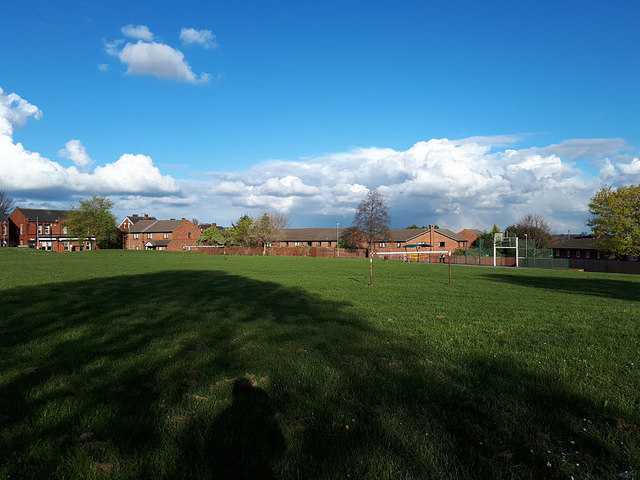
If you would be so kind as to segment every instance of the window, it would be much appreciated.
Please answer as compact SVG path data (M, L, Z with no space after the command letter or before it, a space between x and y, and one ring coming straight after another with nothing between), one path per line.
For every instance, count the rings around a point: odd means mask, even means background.
M600 251L597 251L597 259L600 259Z
M397 246L399 249L402 245L401 244L401 242L397 242Z
M68 230L67 225L63 225L62 229L62 233L66 235L68 232Z
M555 251L555 257L560 257L560 251L561 250L557 249Z
M44 228L45 228L45 234L49 235L51 232L50 225L46 224Z
M566 257L569 258L570 258L570 250L566 250Z
M38 234L42 234L42 224L39 224L37 229L38 233Z
M152 233L148 233L148 234L147 238L150 239L152 239L153 238L153 234Z
M169 239L169 235L171 234L167 233L164 233L164 239Z
M2 227L2 235L6 236L7 234L7 228L6 224L3 224Z
M266 245L266 247L270 248L272 246L271 242L267 242Z
M20 235L23 235L23 224L21 224L20 227Z
M191 232L188 232L188 238L191 238Z
M138 239L139 238L139 234L138 233L134 233L133 236L134 239Z
M65 241L64 244L64 251L69 251L70 249L70 243L67 241Z
M586 250L585 253L585 258L589 259L590 257L590 250Z
M581 254L581 251L580 250L576 250L576 258L580 258Z
M300 242L296 241L295 243L294 241L294 245L297 247L301 246L300 245Z
M136 246L135 249L138 250L139 250L139 246Z
M380 242L379 245L380 248L385 248L386 246L386 242Z

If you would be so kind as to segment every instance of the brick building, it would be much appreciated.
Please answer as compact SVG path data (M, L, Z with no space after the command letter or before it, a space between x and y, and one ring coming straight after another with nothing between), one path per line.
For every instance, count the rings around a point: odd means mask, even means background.
M593 259L597 260L606 257L593 245L596 239L590 235L576 235L572 236L564 235L557 235L551 243L554 258L563 259Z
M432 246L426 248L430 250L454 250L458 248L465 248L468 240L447 229L436 229L432 227L428 229L389 229L388 236L376 240L371 247L374 252L395 251L402 251L407 244L425 243ZM335 247L338 234L335 228L299 228L295 229L284 229L272 246L284 246ZM367 244L361 244L360 248L367 248Z
M157 220L156 217L149 217L149 215L145 213L143 217L136 214L130 215L125 218L118 227L120 231L124 232L130 228L134 225L139 221L144 220Z
M455 234L459 237L465 238L467 241L467 247L471 246L479 236L483 234L484 232L478 229L465 229Z
M199 227L195 225L190 221L183 218L180 220L141 220L137 222L123 233L123 248L133 250L161 250L182 251L184 246L195 246L201 232Z
M95 237L91 237L81 242L76 238L69 237L65 220L68 211L62 210L36 209L28 209L17 207L9 217L9 246L26 247L58 252L90 250L96 248Z

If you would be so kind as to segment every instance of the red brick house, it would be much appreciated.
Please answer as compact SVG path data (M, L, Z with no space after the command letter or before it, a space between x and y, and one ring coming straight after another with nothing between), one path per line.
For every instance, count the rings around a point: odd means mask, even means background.
M58 252L71 251L78 251L96 249L95 237L90 237L85 241L79 242L77 238L71 238L67 233L67 227L65 221L68 212L64 210L34 209L28 209L17 207L9 217L9 246L26 247Z
M484 233L482 230L476 229L464 229L457 233L457 236L464 238L467 240L467 247L470 247L477 238Z
M137 222L123 233L123 248L133 250L161 250L182 251L184 246L195 246L201 232L199 227L195 225L190 221L183 218L180 220L141 220Z
M149 215L145 213L143 217L136 214L130 215L125 218L118 227L119 230L123 232L127 231L131 227L141 220L157 220L156 217L149 217Z

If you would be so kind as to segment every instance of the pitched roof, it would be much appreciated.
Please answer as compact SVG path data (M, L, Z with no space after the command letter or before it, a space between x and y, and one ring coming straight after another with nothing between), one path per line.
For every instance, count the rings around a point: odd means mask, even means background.
M452 231L448 229L436 229L435 231L440 234L460 242L466 242L469 241L465 238L460 236Z
M589 235L585 235L575 236L569 238L565 235L561 236L556 236L552 241L550 247L553 248L578 249L597 249L594 243L597 239Z
M66 210L33 209L27 209L18 207L17 210L20 210L25 217L30 221L49 222L54 222L60 219L66 218L67 214Z
M281 230L276 241L332 241L336 240L337 230L331 227L329 228L301 228L285 229Z
M166 233L171 232L188 220L140 220L131 227L129 231L131 233Z
M485 233L481 230L477 229L464 229L460 232L458 232L458 235L463 232L465 231L477 236L484 234Z

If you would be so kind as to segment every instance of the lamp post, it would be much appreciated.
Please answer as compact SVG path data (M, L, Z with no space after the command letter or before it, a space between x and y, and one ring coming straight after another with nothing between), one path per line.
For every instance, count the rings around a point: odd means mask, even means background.
M337 257L339 258L340 254L339 256L339 222L337 222L336 233L336 243Z
M528 234L525 233L525 258L527 257L528 245Z

